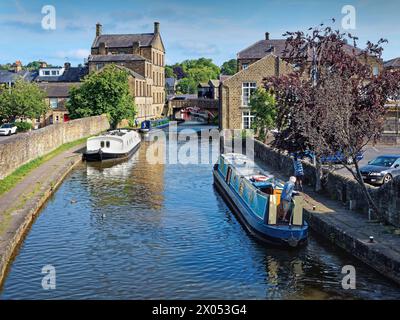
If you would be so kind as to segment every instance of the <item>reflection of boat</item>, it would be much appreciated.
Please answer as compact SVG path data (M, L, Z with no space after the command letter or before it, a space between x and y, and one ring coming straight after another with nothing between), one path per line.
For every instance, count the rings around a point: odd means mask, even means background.
M140 131L143 133L147 133L153 130L158 129L162 129L169 126L169 119L167 118L162 118L164 119L150 120L146 120L141 123L141 126Z
M140 145L141 139L139 134L135 131L125 130L120 129L118 130L114 130L98 136L87 139L87 149L83 156L86 161L98 161L127 158L136 152Z
M290 223L280 223L277 215L280 202L280 197L283 187L283 182L264 172L252 161L245 156L240 154L227 154L220 156L219 161L214 168L214 182L217 188L232 208L240 220L251 234L260 240L270 243L293 247L301 246L307 242L308 232L308 225L303 219L303 214L302 197L298 196L294 196L294 205L292 206Z

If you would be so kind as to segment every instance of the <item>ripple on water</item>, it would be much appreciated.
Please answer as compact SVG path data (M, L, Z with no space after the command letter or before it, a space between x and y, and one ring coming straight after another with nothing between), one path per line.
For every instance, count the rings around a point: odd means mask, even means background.
M345 255L338 253L329 245L318 239L311 237L308 247L297 251L286 251L262 246L247 234L212 186L211 165L149 165L144 160L147 147L144 143L139 152L128 161L118 164L82 164L73 171L44 208L26 238L11 268L0 295L1 299L84 299L135 299L172 299L176 298L193 299L270 299L399 298L399 288L385 280L374 272ZM345 293L341 288L341 267L346 264L354 264L357 269L357 290ZM55 266L57 274L57 290L47 292L41 288L41 268L48 264Z

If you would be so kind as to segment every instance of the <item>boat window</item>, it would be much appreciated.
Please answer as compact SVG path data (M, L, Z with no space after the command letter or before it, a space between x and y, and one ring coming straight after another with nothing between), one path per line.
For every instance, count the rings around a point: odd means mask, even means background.
M103 142L105 141L101 141L100 146L101 144L101 148L104 148L105 143Z
M106 141L106 147L109 148L110 146L110 141Z

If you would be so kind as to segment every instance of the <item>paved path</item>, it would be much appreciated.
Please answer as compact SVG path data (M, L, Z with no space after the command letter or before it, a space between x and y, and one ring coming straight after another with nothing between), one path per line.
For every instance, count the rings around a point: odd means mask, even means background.
M370 266L379 272L400 284L400 230L393 227L384 225L374 221L369 221L366 215L353 211L348 210L342 203L315 192L312 188L306 186L304 190L304 201L305 215L312 229L341 248ZM263 163L257 163L262 167L279 178L287 181L289 177L283 176L278 172L272 170ZM374 242L370 244L369 237L373 236Z
M82 144L71 149L56 156L32 171L10 191L0 196L0 284L1 284L8 262L15 249L41 207L51 195L71 169L82 159L81 151L85 144Z

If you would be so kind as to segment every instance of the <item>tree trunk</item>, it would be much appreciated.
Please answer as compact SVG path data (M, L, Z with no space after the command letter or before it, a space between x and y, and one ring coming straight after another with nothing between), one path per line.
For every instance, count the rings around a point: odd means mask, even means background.
M366 201L367 201L369 208L373 210L377 218L381 219L382 215L381 217L380 211L368 190L363 179L360 171L359 166L355 157L353 157L353 162L355 166L357 178L357 181L361 187Z
M317 158L315 162L315 169L316 167L315 176L315 180L316 178L315 185L315 191L318 192L322 190L322 185L321 181L322 173L322 165L320 159Z

